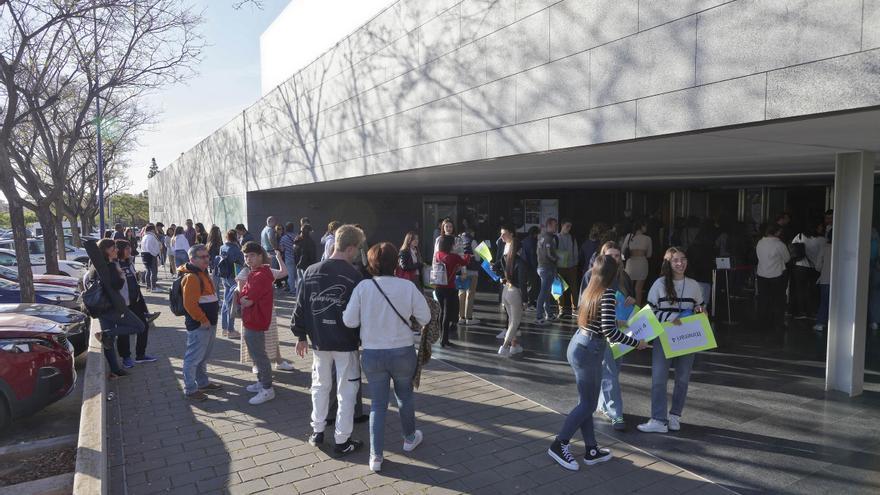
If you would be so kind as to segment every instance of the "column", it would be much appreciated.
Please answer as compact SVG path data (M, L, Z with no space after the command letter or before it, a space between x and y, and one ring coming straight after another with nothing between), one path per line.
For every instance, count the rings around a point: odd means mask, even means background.
M864 377L864 360L867 318L867 306L869 263L875 156L871 152L838 153L835 166L834 223L832 242L832 255L826 375L826 390L835 390L854 396L862 393Z

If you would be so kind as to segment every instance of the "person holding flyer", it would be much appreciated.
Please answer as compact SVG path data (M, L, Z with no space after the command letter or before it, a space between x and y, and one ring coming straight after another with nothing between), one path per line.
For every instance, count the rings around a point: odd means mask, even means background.
M696 353L679 356L667 361L662 346L654 344L652 353L651 418L645 423L638 425L639 431L651 433L663 433L680 430L680 421L686 398L690 375ZM696 281L685 276L687 265L686 253L680 248L671 247L665 252L660 276L650 288L647 301L657 318L661 322L671 322L675 325L681 325L681 318L702 312L704 303L701 288ZM667 414L667 380L670 360L675 372L672 405Z
M609 460L612 453L607 449L598 447L593 426L593 413L596 408L599 393L604 352L608 341L626 344L641 350L649 347L644 340L637 340L622 333L617 329L615 290L610 287L618 272L618 264L611 256L597 257L592 269L593 273L588 287L581 297L578 312L578 329L570 341L567 351L567 358L574 372L579 398L578 404L568 415L562 427L548 450L548 455L566 469L574 471L579 469L579 464L570 452L570 441L577 429L581 430L586 447L584 464L591 465Z

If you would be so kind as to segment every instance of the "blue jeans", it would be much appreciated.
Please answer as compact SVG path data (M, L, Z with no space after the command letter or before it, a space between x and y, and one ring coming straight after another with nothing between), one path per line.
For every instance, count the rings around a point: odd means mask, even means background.
M129 335L139 333L146 330L146 325L131 309L127 309L123 314L117 314L115 310L99 317L100 328L103 334L110 335L115 338L121 335Z
M623 404L621 391L619 380L620 360L614 360L610 346L606 346L602 364L602 369L601 386L598 401L598 408L602 411L610 418L623 418Z
M292 256L288 256L285 260L285 264L288 272L288 290L291 295L296 295L297 289L298 272L295 261Z
M557 273L555 267L544 266L538 268L538 275L540 279L540 288L537 300L537 319L544 319L553 314L551 290Z
M223 287L223 296L221 314L221 328L225 331L231 331L235 330L234 325L235 318L232 312L233 306L233 299L234 291L236 287L236 283L234 278L221 278L221 282Z
M157 286L158 272L158 258L148 253L142 253L142 259L145 265L146 270L145 277L145 283L150 290L154 290Z
M412 346L392 349L363 349L361 356L363 370L367 377L371 400L370 423L370 447L371 455L383 458L385 417L389 399L389 386L392 381L398 405L404 439L413 440L415 432L413 377L416 368L417 358L415 350Z
M556 438L565 443L569 442L578 428L580 428L586 447L597 446L593 423L593 414L596 409L600 387L602 372L602 363L607 344L605 338L595 335L589 336L580 331L576 331L569 344L567 351L567 359L574 372L579 398L578 404L571 410Z
M195 392L200 388L207 386L209 383L207 372L207 361L211 353L215 337L215 328L212 326L206 329L200 327L194 330L187 331L187 343L183 361L183 368L184 390L187 395Z
M668 421L667 410L667 383L670 360L674 368L674 386L672 400L672 406L668 413L677 416L681 416L686 399L690 376L696 354L694 353L667 360L663 352L662 346L657 342L652 348L652 376L651 399L651 418L665 423Z

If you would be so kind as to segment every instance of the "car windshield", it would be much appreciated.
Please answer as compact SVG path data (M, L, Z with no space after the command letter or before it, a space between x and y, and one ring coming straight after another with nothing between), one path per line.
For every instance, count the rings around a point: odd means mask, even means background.
M39 240L29 240L28 243L29 251L31 255L38 255L45 254L45 251L43 242Z
M11 280L16 281L18 278L18 274L17 270L4 266L0 265L0 277Z
M0 278L0 289L17 289L18 285L19 284Z

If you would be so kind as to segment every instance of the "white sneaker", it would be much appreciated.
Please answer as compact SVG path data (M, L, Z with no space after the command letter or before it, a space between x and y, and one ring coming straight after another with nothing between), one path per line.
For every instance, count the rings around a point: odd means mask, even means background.
M380 457L370 456L369 467L372 472L380 472L381 470L383 459Z
M255 393L260 392L261 389L262 391L262 385L258 382L247 386L246 389L247 392Z
M498 353L498 355L504 357L509 357L511 353L511 349L509 345L503 345L499 348Z
M473 319L467 320L467 325L479 325L481 322L481 320L475 318L471 318Z
M813 326L812 329L817 332L822 332L824 329L824 325L820 323Z
M506 338L507 331L505 330L502 331L496 335L496 339L502 339Z
M668 417L668 431L678 431L681 429L680 420L680 416L670 414Z
M258 405L269 401L275 398L275 393L273 387L268 389L262 389L253 397L248 401L252 405Z
M458 321L458 325L467 325L467 320L463 318L460 318Z
M510 349L510 353L511 355L520 354L523 352L523 347L518 344L513 346Z
M252 368L252 373L254 374L258 374L258 367L254 365Z
M295 370L295 367L289 362L285 360L283 360L279 363L275 363L275 369L278 370L287 371L291 371Z
M407 452L411 452L417 448L421 444L423 440L423 435L421 430L416 430L414 434L415 436L414 441L410 442L404 439L403 450Z
M655 419L651 419L646 423L637 425L638 430L648 433L668 433L668 429L667 425Z

